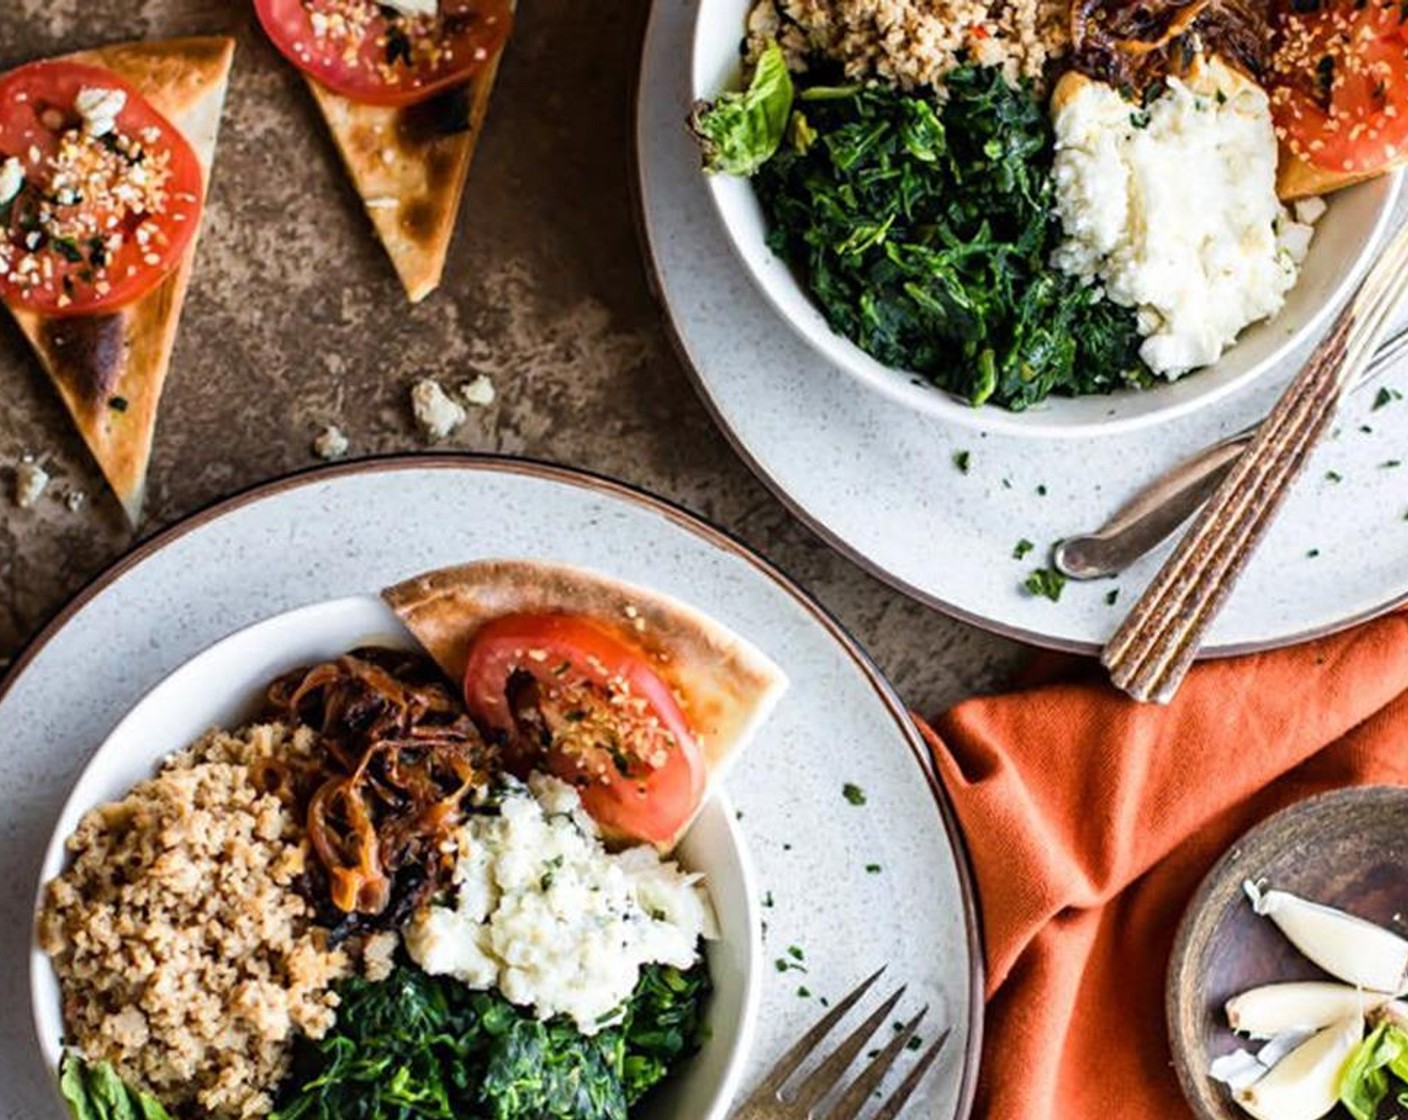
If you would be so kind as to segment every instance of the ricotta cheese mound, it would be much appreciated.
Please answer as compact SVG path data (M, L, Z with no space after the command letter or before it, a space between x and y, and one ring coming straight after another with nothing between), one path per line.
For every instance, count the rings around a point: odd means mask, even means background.
M1247 325L1275 314L1295 281L1314 232L1308 223L1295 220L1279 202L1275 189L1277 146L1266 93L1219 61L1199 59L1186 81L1169 78L1166 91L1142 108L1105 83L1082 81L1072 97L1057 99L1054 113L1056 206L1065 234L1051 261L1060 270L1100 286L1116 304L1136 308L1139 331L1145 338L1139 353L1151 370L1170 379L1215 361Z
M698 875L685 872L646 844L617 853L607 852L575 789L555 778L535 773L526 785L508 778L498 815L475 815L457 832L453 904L424 906L403 930L410 957L426 972L453 976L476 990L496 988L512 1003L533 1008L538 1019L566 1015L588 1036L618 1021L646 963L688 968L698 960L700 938L717 938L715 917Z

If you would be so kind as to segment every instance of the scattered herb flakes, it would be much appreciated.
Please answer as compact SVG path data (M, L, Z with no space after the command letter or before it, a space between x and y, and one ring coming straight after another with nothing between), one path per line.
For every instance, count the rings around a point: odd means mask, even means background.
M1316 558L1320 556L1320 550L1317 548L1309 549L1306 554L1307 558Z
M1380 464L1381 469L1395 469L1402 466L1402 461L1398 459L1390 459L1392 460L1387 460Z
M1002 484L1003 488L1008 490L1012 489L1012 484L1011 480L1007 478L1002 478Z
M1372 434L1374 430L1369 424L1363 424L1359 426L1359 431L1364 434Z
M843 787L842 793L846 801L853 806L864 806L867 802L867 798L863 790L858 786L853 783L846 783Z
M1013 559L1020 560L1026 557L1035 547L1034 543L1028 539L1023 538L1015 545L1012 555Z
M792 843L782 843L782 850L788 852L792 850Z
M786 950L789 957L795 960L800 961L806 960L804 952L799 946L791 945Z
M774 964L777 972L782 973L793 971L804 973L808 971L805 965L798 962L779 957L775 960Z
M1105 603L1110 606L1114 606L1117 602L1120 594L1120 588L1114 588L1107 592L1104 597Z
M806 986L798 986L796 993L797 997L803 999L810 999L812 994Z
M1335 470L1326 471L1325 478L1327 482L1337 484L1343 481L1343 476Z
M955 468L961 473L965 475L969 473L971 462L971 454L967 449L955 451L952 456L952 461Z
M869 874L879 874L882 870L882 865L875 863L870 863L865 866L865 871Z
M868 1051L866 1056L868 1060L872 1060L879 1056L881 1052L877 1047Z
M775 904L773 893L769 890L763 896L761 904L764 908L773 908Z
M1372 410L1376 411L1392 403L1403 399L1403 394L1396 389L1386 386L1380 388L1373 403Z
M1040 567L1030 573L1023 585L1027 592L1033 596L1046 598L1053 602L1059 602L1066 583L1066 578L1055 570Z
M742 810L735 810L735 819L738 821L742 821L744 818L744 814Z
M1038 496L1045 497L1048 493L1048 487L1044 484L1038 484L1035 491Z
M906 1044L906 1048L911 1051L916 1051L920 1049L923 1044L923 1037L916 1033Z
M124 397L120 396L114 396L109 399L108 404L109 408L120 413L124 413L128 410L129 404L128 400Z
M823 997L819 997L819 1002L822 1007L825 1008L830 1006L829 1001L827 997L821 996Z

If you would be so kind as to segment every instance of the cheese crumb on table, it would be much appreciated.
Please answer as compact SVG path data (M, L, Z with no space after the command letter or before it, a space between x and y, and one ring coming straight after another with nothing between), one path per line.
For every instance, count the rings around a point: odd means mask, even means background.
M313 451L321 459L330 461L341 458L347 454L349 447L349 439L343 431L335 425L329 425L322 430L313 442Z
M488 375L480 375L472 380L463 384L460 389L461 395L469 405L481 407L487 407L493 404L496 398L496 391L492 381Z
M415 419L425 437L431 440L444 440L466 421L467 415L465 408L449 396L436 380L428 378L417 381L411 390L412 405Z
M50 482L50 475L38 464L28 457L19 464L16 470L14 494L14 502L19 508L30 509L35 507Z

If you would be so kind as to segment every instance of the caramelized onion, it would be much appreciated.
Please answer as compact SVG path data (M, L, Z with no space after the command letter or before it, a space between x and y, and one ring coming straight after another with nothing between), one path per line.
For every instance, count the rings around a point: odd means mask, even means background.
M363 919L362 927L393 924L445 880L451 868L446 839L469 812L472 793L487 786L494 758L459 701L429 661L417 655L381 649L366 649L278 678L268 690L270 715L313 727L319 734L324 766L306 806L309 841L326 878L329 898L337 911Z
M1139 96L1165 78L1184 74L1198 54L1216 55L1257 81L1266 68L1271 33L1269 0L1073 0L1069 18L1076 70Z

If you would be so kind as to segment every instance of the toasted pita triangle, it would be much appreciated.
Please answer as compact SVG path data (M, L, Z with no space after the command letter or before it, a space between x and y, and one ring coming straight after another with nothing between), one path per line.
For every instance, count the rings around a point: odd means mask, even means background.
M334 92L311 77L306 79L347 169L412 303L419 303L439 286L470 168L503 53L501 49L462 89L420 105L399 108L358 103ZM468 97L468 128L446 133L439 117L445 113L446 102L457 96Z
M12 307L11 311L58 390L91 451L134 526L140 517L157 413L196 252L194 239L177 267L154 291L119 311L56 319ZM134 85L185 137L199 157L208 185L235 44L231 38L209 37L111 46L69 55L65 60L107 68ZM112 407L115 399L126 402L123 409Z
M529 561L485 561L428 573L387 589L382 595L450 679L463 679L472 640L482 626L494 618L517 613L567 613L585 615L612 626L651 655L654 669L674 687L701 745L708 770L709 787L714 788L772 710L788 684L783 672L753 645L696 610L664 595L574 567Z

